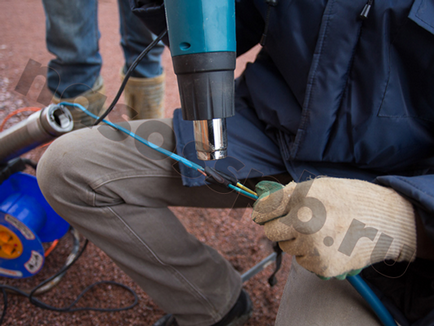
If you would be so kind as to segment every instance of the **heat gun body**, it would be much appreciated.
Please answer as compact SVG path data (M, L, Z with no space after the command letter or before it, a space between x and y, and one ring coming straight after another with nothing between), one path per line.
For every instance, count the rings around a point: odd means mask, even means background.
M225 119L234 115L234 73L236 58L235 25L235 0L164 0L170 46L174 70L177 77L183 115L184 120L192 120L195 133L196 150L198 158L202 160L218 159L226 157L227 146L226 125Z

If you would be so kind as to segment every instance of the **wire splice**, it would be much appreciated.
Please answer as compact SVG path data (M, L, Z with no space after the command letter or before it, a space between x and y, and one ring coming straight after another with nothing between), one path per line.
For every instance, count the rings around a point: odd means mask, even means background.
M238 187L233 185L229 185L229 188L234 190L239 193L254 200L257 200L258 198L258 196L251 194L251 193L244 190Z
M220 172L213 168L206 165L205 170L206 175L207 173L207 178L206 180L212 183L223 185L227 188L230 184L235 186L238 182L236 178L228 175L224 173Z
M251 198L255 200L258 198L257 194L248 188L243 185L234 177L221 172L213 168L207 166L205 169L205 173L208 175L206 180L212 183L222 185L239 193L247 197Z
M224 185L229 188L234 190L241 194L256 200L257 196L254 192L239 183L236 179L218 171L213 168L207 167L205 169L201 166L177 154L171 152L145 139L126 129L121 126L104 119L102 121L106 124L132 137L147 146L193 169L194 169L207 177L212 177L207 180L215 179L216 183ZM96 120L98 117L79 104L75 103L61 102L60 105L73 106L78 108ZM239 187L240 184L244 189Z

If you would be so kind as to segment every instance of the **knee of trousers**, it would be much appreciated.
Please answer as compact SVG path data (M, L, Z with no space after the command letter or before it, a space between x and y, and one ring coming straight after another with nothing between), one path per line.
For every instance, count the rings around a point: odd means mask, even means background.
M50 205L57 213L63 217L63 211L68 211L75 206L80 205L85 205L87 200L86 189L87 184L85 171L88 160L83 160L83 156L86 151L86 144L79 140L75 132L62 136L54 141L47 149L39 161L37 167L37 178L38 184L44 196Z

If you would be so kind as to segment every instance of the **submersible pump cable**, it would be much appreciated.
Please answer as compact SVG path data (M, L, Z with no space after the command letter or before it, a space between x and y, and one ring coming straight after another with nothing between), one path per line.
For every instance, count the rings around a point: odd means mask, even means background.
M36 292L40 288L51 281L59 274L64 273L78 260L85 250L88 244L88 239L86 239L81 250L71 263L63 268L55 275L46 280L41 283L35 288L32 291L28 296L31 303L38 307L49 310L60 312L88 311L88 310L104 312L113 312L127 310L133 308L138 302L138 297L136 293L131 289L127 286L117 282L111 281L102 281L96 282L85 288L70 305L64 308L59 308L51 306L33 297ZM124 288L132 294L134 298L134 302L127 307L115 308L106 308L86 307L72 308L88 291L100 284L108 284L118 286Z
M376 314L383 324L385 326L397 326L397 325L390 313L375 294L359 275L349 276L346 278L356 290L366 301ZM179 162L206 175L203 167L183 157L169 151L154 144L123 127L102 118L103 122L112 127L128 135L147 146L161 153L166 155ZM258 199L257 194L251 190L247 191L237 186L229 184L228 187L241 194L253 199ZM88 115L95 119L98 119L98 117L79 104L75 103L61 102L60 105L73 106L78 108ZM244 186L241 187L248 189Z
M121 126L104 119L103 118L102 122L124 133L145 145L173 159L178 162L183 164L199 172L205 176L207 176L203 167L177 154L167 150L141 137L129 130ZM99 118L81 105L77 103L62 102L58 105L73 106L81 110L88 115L95 119ZM232 189L239 193L249 197L253 199L257 199L257 196L237 186L229 185L231 189Z

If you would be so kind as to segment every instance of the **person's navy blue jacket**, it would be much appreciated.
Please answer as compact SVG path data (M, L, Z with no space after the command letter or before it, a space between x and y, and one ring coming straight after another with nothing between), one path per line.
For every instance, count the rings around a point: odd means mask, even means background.
M243 160L237 177L254 176L253 168L264 174L270 174L288 171L297 182L315 175L366 179L393 188L412 202L429 238L434 241L434 2L430 0L375 1L366 20L359 17L367 0L279 0L276 7L272 7L265 43L255 62L248 65L236 84L237 102L237 114L228 121L229 129L236 127L237 132L230 132L229 147L235 157L243 157L243 151L255 152L255 147L269 148L268 152L256 152L258 158L268 157L276 162L275 170L259 167L254 160ZM379 273L363 273L374 289L380 288L385 295L384 299L391 308L402 325L434 325L434 262L417 259L408 269L404 276L396 279L382 277ZM237 0L236 5L237 55L241 55L258 44L264 31L268 7L264 0ZM195 158L193 147L189 145L192 139L190 125L182 120L179 112L175 112L174 125L178 143L177 150L191 159ZM137 0L131 0L135 5L135 11L157 34L165 28L163 8L137 4ZM194 186L204 181L185 170L184 184ZM387 269L386 275L393 276L405 265Z

